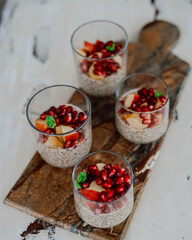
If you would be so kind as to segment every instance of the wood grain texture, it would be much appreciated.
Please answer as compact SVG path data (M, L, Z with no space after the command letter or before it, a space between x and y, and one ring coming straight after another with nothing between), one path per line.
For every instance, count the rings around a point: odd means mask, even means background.
M100 229L92 227L84 223L78 216L75 210L73 200L71 174L72 176L72 168L66 169L61 169L50 166L42 160L38 153L36 153L17 182L6 197L5 203L12 206L33 216L73 232L95 240L107 240L105 239L115 240L124 239L127 230L140 199L149 175L153 166L157 159L161 146L163 142L164 136L155 142L144 145L140 145L131 143L122 138L117 131L114 124L114 110L115 98L98 98L90 96L93 109L93 144L91 152L101 149L114 151L124 156L131 163L134 173L134 195L135 199L133 211L126 221L111 229ZM128 60L127 73L130 74L136 72L146 72L153 73L162 77L170 88L171 99L170 104L170 121L171 121L181 87L189 68L188 64L171 53L171 49L179 37L179 30L175 25L161 21L155 21L146 25L141 31L138 43L130 43L128 47ZM79 99L77 93L73 97L73 103Z

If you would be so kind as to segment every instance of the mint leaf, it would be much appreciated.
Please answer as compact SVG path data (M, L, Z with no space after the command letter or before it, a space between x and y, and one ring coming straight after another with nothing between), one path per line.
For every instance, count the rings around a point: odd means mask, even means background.
M75 186L79 189L81 189L81 186L78 182L78 180L75 180Z
M155 97L157 98L163 95L163 94L164 93L160 92L155 91Z
M105 48L109 51L114 51L115 49L115 43L113 43L112 46L108 46Z
M46 122L49 128L54 128L56 125L55 119L51 116L46 116Z
M77 175L77 179L78 183L82 183L86 180L87 174L86 176L86 172L80 172L78 176Z

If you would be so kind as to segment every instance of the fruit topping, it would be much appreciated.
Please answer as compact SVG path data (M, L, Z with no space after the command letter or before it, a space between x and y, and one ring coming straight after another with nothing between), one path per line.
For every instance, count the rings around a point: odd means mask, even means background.
M48 147L49 148L56 148L60 147L60 149L63 145L58 139L58 138L54 136L50 136L50 138L49 136L47 140L44 144L44 146Z

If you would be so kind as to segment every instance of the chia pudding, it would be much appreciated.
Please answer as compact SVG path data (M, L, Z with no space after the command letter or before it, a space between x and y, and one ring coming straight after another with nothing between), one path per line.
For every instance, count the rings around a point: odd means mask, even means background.
M46 111L42 113L38 119L36 119L36 128L45 134L40 133L39 138L37 142L37 149L43 159L48 163L54 166L64 168L73 166L77 163L79 159L85 155L90 151L92 143L92 136L91 125L90 121L83 125L84 121L86 120L87 116L81 109L71 104L61 105L57 108L52 106L51 108Z
M78 76L81 88L85 90L88 93L95 96L100 96L102 97L112 95L115 91L116 86L119 81L126 75L126 65L127 55L125 49L124 53L118 54L122 48L122 44L111 41L105 43L101 41L97 40L95 44L84 41L84 49L77 49L77 52L82 56L87 57L84 59L80 56L77 63L78 68L77 69Z
M75 182L74 193L74 201L76 210L79 215L84 221L92 226L102 228L107 228L115 226L119 224L127 218L131 212L133 207L134 198L133 197L133 191L132 176L130 172L123 167L121 167L117 164L112 165L110 164L98 163L93 165L89 165L80 172L76 178Z
M156 91L152 88L147 89L143 88L141 89L136 89L129 91L123 95L120 99L120 105L118 101L116 104L115 116L115 121L117 129L122 136L126 139L132 142L140 144L146 144L154 141L158 139L165 133L168 126L169 104L166 104L167 98L160 93Z

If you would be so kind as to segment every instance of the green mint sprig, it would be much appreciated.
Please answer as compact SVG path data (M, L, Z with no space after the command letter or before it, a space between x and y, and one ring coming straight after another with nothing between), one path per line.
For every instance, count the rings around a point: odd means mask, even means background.
M87 176L86 172L82 171L84 172L80 172L77 177L77 180L75 180L75 186L79 189L81 189L81 185L78 183L82 183L85 182L85 181L87 177Z
M160 92L155 91L155 97L157 98L163 95L163 94L164 93Z
M115 43L113 43L112 46L106 46L106 49L109 51L114 51L115 49Z
M51 116L46 116L46 122L49 128L54 128L56 125L55 119Z

